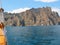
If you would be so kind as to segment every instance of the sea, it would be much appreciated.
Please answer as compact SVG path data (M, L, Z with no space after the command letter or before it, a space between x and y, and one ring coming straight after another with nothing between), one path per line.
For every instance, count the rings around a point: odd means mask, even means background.
M53 26L19 26L21 27L17 26L16 27L12 26L6 26L5 29L5 33L7 44L8 45L60 45L60 25L55 25Z

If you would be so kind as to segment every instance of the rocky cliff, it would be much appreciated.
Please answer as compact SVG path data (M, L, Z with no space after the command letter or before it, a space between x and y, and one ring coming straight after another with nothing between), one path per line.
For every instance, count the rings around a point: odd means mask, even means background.
M5 25L20 26L35 26L46 25L44 26L51 25L59 25L60 23L60 19L59 21L60 18L57 12L52 11L50 7L45 7L41 8L35 8L37 9L33 8L29 10L24 11L26 12L18 13L12 13L14 14L10 13L4 13L5 23Z

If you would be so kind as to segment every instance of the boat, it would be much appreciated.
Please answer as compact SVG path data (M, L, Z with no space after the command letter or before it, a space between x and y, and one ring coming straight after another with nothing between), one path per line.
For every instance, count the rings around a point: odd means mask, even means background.
M0 45L6 45L6 40L4 32L4 18L3 13L4 9L2 8L0 8Z

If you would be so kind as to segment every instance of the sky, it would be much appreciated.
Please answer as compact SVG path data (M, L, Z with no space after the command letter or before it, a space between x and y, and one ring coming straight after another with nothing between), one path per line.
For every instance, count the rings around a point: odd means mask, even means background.
M52 10L57 11L59 14L60 16L60 5L59 7L60 3L60 0L1 0L0 3L2 2L2 7L4 8L5 12L10 12L15 13L13 12L17 13L22 12L26 10L28 10L32 8L36 8L45 7L47 6L52 8Z

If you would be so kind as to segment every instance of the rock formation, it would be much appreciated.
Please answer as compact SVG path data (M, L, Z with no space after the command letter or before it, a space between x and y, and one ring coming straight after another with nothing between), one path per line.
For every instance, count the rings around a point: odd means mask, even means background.
M44 26L51 25L59 25L60 23L60 19L59 21L60 18L57 12L52 11L50 7L45 7L41 8L35 8L37 9L33 8L29 10L24 11L26 12L18 13L12 13L14 14L10 13L4 13L5 21L5 25L20 26L35 26L46 25Z

